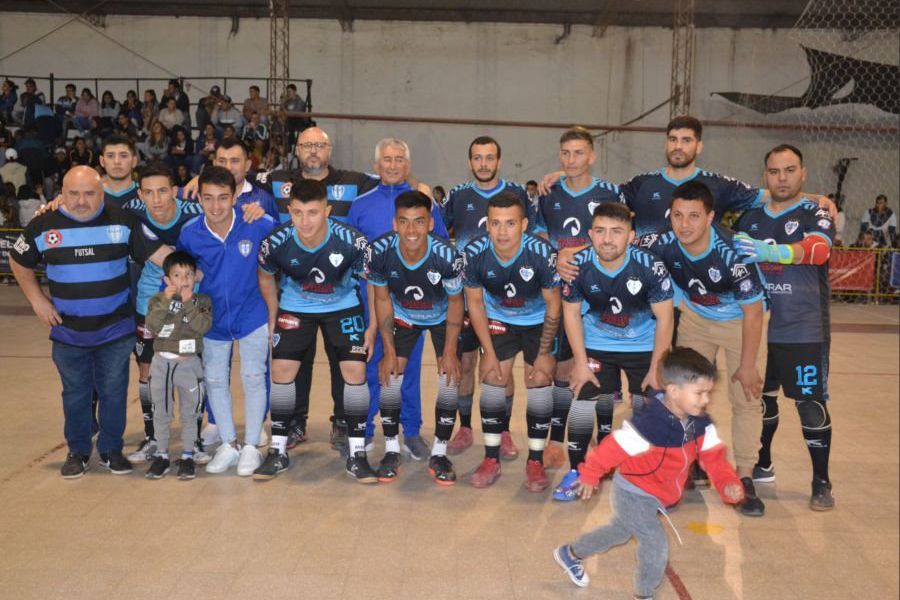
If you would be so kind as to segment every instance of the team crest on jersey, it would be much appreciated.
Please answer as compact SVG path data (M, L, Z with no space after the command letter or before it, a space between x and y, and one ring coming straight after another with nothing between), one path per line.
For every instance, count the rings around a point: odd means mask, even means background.
M784 228L787 235L793 234L799 227L799 222L793 219L786 222Z
M820 228L827 229L831 227L831 223L829 220L825 219L820 219L817 223Z
M63 238L62 234L58 231L54 229L49 231L44 234L44 240L47 245L52 248L57 246L62 243Z
M527 282L531 280L534 275L534 270L530 267L524 266L519 269L519 273L523 281Z
M251 240L241 240L238 244L238 249L241 255L245 257L249 256L253 246Z
M342 254L336 252L332 252L329 256L329 260L331 264L335 267L337 267L343 262L344 258Z
M124 226L118 225L111 225L107 227L107 233L109 238L113 243L117 243L121 242L124 236L125 230Z
M715 267L711 267L708 271L709 278L715 283L717 283L721 280L722 276L721 272Z
M432 285L436 285L440 282L441 278L441 274L438 272L432 270L428 270L426 275L428 279Z
M332 185L331 188L331 198L334 200L342 200L345 194L345 187L342 185Z
M629 278L626 283L626 287L631 294L634 295L638 294L642 288L642 284L640 280L636 278Z

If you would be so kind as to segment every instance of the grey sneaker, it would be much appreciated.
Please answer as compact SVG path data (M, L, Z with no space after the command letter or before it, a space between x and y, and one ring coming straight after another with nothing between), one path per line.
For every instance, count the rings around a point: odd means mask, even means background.
M134 463L142 463L152 461L157 452L158 445L155 439L145 437L139 445L135 452L128 455L129 462Z
M413 460L420 461L430 456L430 449L420 435L410 437L406 436L404 438L404 443L402 448Z
M775 481L775 475L774 466L772 463L767 469L758 464L753 467L752 476L752 481L759 483L770 483Z

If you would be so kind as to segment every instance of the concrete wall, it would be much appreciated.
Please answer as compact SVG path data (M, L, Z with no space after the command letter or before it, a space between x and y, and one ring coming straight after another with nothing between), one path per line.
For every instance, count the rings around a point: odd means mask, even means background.
M327 112L607 124L619 124L634 118L669 96L671 30L656 28L610 28L598 37L587 27L573 27L571 35L556 45L561 27L540 25L386 22L356 22L354 32L343 32L336 21L296 20L291 23L291 74L313 79L314 108ZM60 77L258 76L261 80L268 74L268 21L243 19L236 35L230 35L230 19L106 17L105 38L78 21L70 24L35 44L0 61L0 74L55 74ZM715 90L801 95L810 74L798 39L786 30L698 30L692 108L699 118L793 123L809 117L826 122L844 122L848 117L897 125L897 120L865 108L844 107L765 117L711 95ZM423 180L446 187L469 177L465 153L468 142L478 134L492 134L502 142L505 176L523 181L556 168L557 130L321 120L336 140L335 164L363 170L371 167L374 142L388 135L406 138L412 146L415 173ZM855 218L880 190L888 193L897 211L898 181L897 137L817 135L814 140L801 134L769 130L709 128L702 166L758 184L763 152L784 140L803 146L808 156L811 191L833 191L835 178L829 167L838 156L859 156L847 180L849 231L856 231ZM661 134L625 133L604 136L595 173L615 183L664 164ZM7 13L0 17L0 58L68 21L64 16ZM664 125L668 118L668 106L645 118L640 124ZM237 102L246 97L244 86L228 90ZM121 94L134 84L100 85ZM189 94L194 101L202 94L194 88ZM870 44L858 41L873 57ZM896 60L896 46L886 54ZM196 82L205 90L212 83Z

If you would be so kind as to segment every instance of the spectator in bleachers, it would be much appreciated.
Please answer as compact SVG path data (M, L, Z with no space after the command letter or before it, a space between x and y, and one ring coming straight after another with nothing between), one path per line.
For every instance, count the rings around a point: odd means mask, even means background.
M144 94L144 101L141 108L142 126L142 132L144 136L149 135L152 126L157 119L159 110L156 93L151 89L147 89Z
M260 96L260 88L255 85L249 86L249 97L244 101L242 110L245 121L249 122L253 113L258 113L259 122L264 123L268 123L268 104L266 99Z
M242 140L251 148L258 139L264 142L269 140L269 130L267 125L261 121L261 115L255 111L250 114L248 122L244 127L242 135Z
M158 120L169 132L173 131L176 126L185 126L185 117L184 112L177 108L175 99L170 97L166 101L165 107L159 111Z
M286 91L281 103L281 109L285 111L302 112L309 110L306 100L299 96L296 85L290 84L286 87ZM300 132L306 128L315 124L310 119L298 117L288 117L286 122L290 145L293 147Z
M5 150L8 148L13 146L14 138L13 134L10 130L6 128L5 121L0 117L0 167L5 163Z
M60 120L64 132L68 130L71 124L75 114L75 108L78 102L77 89L73 83L68 83L65 87L65 94L56 100L55 111Z
M99 147L104 135L101 123L101 120L99 116L95 116L90 119L89 129L82 134L89 147L94 148Z
M199 100L195 115L196 119L197 128L202 132L205 128L207 124L211 123L211 116L221 96L220 86L214 84L210 89L208 95L203 97Z
M184 164L179 164L176 169L173 175L174 179L174 185L177 187L183 187L189 183L193 176L188 166Z
M854 245L856 247L866 249L875 249L879 247L879 245L875 238L872 230L867 230L865 231L861 231L857 240Z
M0 86L0 120L11 123L13 110L18 100L17 87L15 83L9 79L5 79Z
M43 174L43 169L47 153L47 144L39 137L39 133L35 124L25 129L25 134L22 140L16 145L16 150L18 154L18 162L26 167L27 172L26 179L27 185L33 185L38 183L42 180ZM49 115L48 119L53 126L57 124L55 117ZM37 105L43 108L48 108L42 105ZM59 132L57 131L52 132L53 135ZM55 136L50 141L51 145Z
M86 139L77 136L73 141L73 147L69 153L68 160L70 167L80 165L87 166L91 166L95 164L95 156L93 150L87 147Z
M189 136L184 127L180 126L176 126L172 132L169 150L169 158L168 162L173 172L180 165L190 166L193 162L194 150L193 140Z
M176 107L182 113L183 117L182 123L186 128L190 129L191 125L190 114L190 101L186 93L182 90L180 81L177 79L170 79L165 93L161 99L159 106L161 111L166 105L169 98L175 99Z
M885 194L880 194L876 197L875 206L867 210L864 214L861 221L861 236L866 232L871 231L875 242L879 246L889 247L893 246L897 233L897 221L896 216L893 212L887 205L887 198Z
M446 196L446 192L443 186L437 185L432 189L433 195L433 200L441 207Z
M29 186L23 186L18 189L17 198L18 226L22 227L26 227L34 217L38 209L43 203L41 196L37 191Z
M39 104L42 105L46 104L46 99L43 92L38 91L34 79L28 78L25 82L25 91L19 95L19 99L18 103L13 110L13 116L15 121L26 126L30 125L33 121L34 117L34 106Z
M227 125L222 128L222 132L220 142L229 139L239 139L235 127L232 125Z
M129 117L127 112L120 112L117 117L115 126L112 132L117 134L126 136L136 141L140 136L137 128L134 123Z
M65 147L57 147L52 156L47 158L43 172L43 189L47 197L55 198L62 185L62 178L70 168L70 164L68 153Z
M107 90L102 93L100 106L98 115L101 121L101 130L104 137L110 133L116 124L116 120L121 110L121 105L114 97L111 91Z
M223 138L225 127L231 125L235 133L242 131L245 123L243 115L239 110L232 105L231 97L223 95L217 104L211 116L212 123L219 129L223 131Z
M198 139L195 145L196 152L192 169L193 173L199 173L202 169L204 165L211 164L217 147L219 143L218 133L215 127L212 123L207 123L201 135Z
M89 88L83 88L80 98L76 104L74 112L73 125L81 132L88 131L91 127L91 119L99 115L99 104Z
M143 123L142 112L142 103L138 100L136 92L133 90L128 90L126 94L126 100L122 103L121 112L127 115L129 121L134 124L136 131L141 129Z
M146 161L158 161L165 162L168 156L169 148L169 139L166 129L160 121L156 121L151 128L150 134L144 143L141 145L140 150Z
M13 196L19 188L27 183L27 167L19 162L17 149L10 148L5 151L5 156L6 162L0 169L0 179L5 182L13 185Z

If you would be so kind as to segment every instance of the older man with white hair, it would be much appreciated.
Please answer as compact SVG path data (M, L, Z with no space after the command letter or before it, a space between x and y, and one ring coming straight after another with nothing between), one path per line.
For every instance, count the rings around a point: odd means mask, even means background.
M384 138L376 144L374 169L380 178L378 185L373 189L357 197L351 206L347 218L348 223L363 233L368 240L372 240L392 230L396 196L415 188L408 181L411 165L410 149L407 143L397 138ZM430 455L430 449L418 433L422 423L420 377L423 336L416 345L407 365L401 390L401 423L404 434L404 450L415 460L422 460ZM378 368L383 352L380 335L376 341L374 354L367 367L367 377L371 399L366 429L367 440L374 436L373 420L380 408L380 389ZM434 223L434 234L445 239L449 236L436 203L432 208ZM369 307L365 286L360 286L365 307Z

